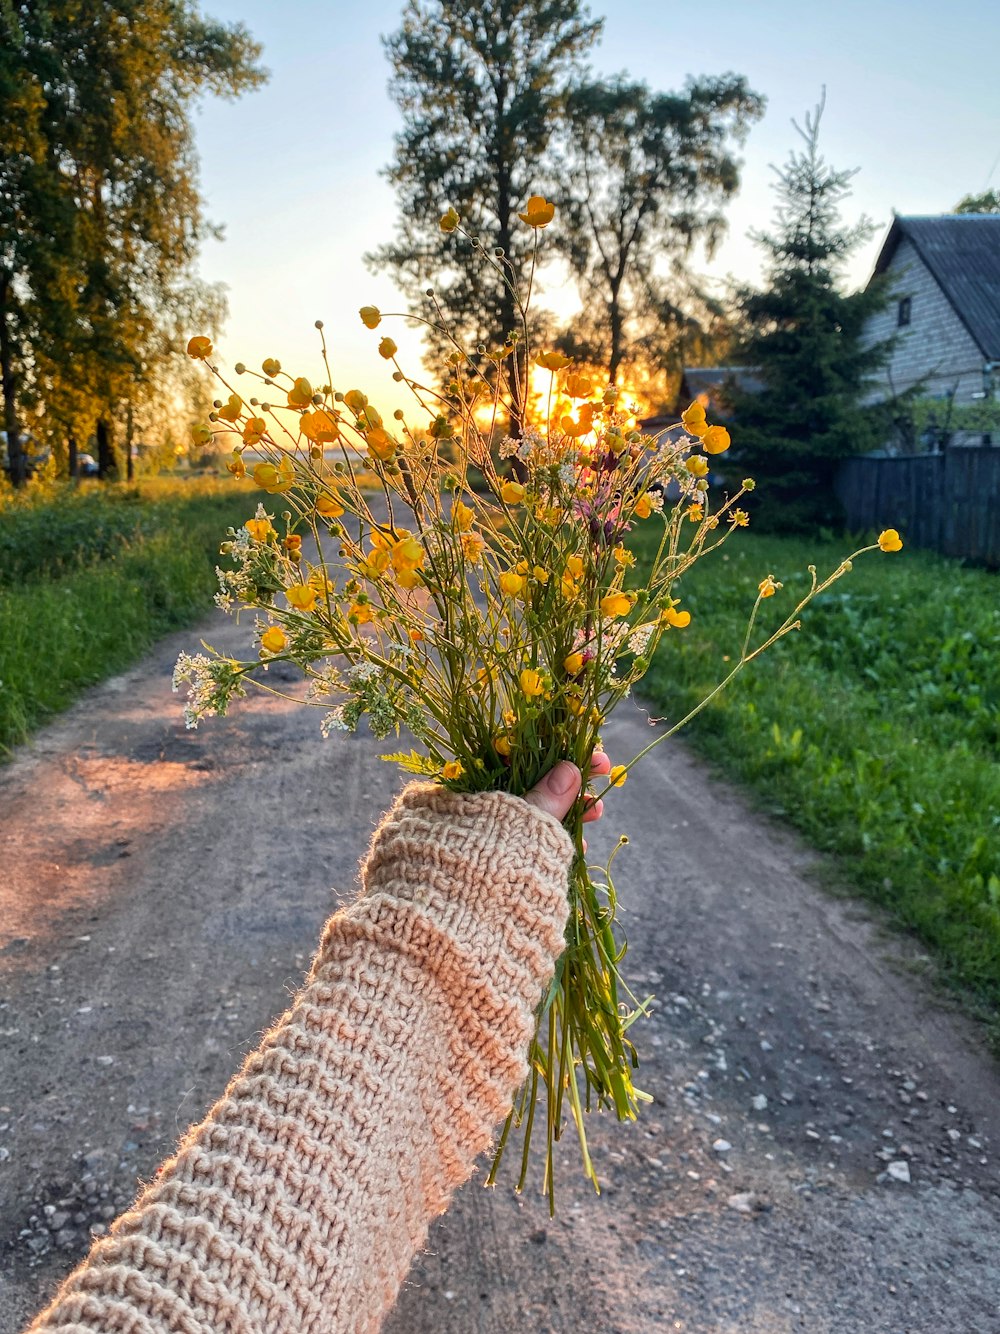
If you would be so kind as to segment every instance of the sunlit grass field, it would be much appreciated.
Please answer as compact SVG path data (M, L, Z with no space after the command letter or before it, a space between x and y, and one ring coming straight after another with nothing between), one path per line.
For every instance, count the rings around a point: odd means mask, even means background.
M968 991L1000 1025L1000 576L906 549L898 555L870 554L804 614L803 625L755 662L684 734L728 776L752 789L766 811L798 828L816 848L835 854L834 875L884 907L931 948L946 979ZM693 616L689 629L666 636L643 687L654 712L675 720L699 701L736 660L759 581L771 572L785 588L761 606L761 625L776 625L806 582L810 560L824 576L851 550L851 543L765 538L739 532L718 552L698 564L675 590ZM647 524L632 544L640 557L654 537Z
M0 756L27 738L33 729L74 700L82 689L130 665L160 636L193 621L212 605L219 545L228 526L240 524L254 513L258 492L228 479L195 476L189 479L155 478L131 487L58 487L36 498L0 509Z

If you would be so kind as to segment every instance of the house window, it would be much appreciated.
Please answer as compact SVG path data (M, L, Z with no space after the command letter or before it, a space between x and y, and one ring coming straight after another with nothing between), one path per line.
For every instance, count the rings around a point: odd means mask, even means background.
M898 327L908 326L911 322L911 297L905 297L900 299L898 303L897 322Z

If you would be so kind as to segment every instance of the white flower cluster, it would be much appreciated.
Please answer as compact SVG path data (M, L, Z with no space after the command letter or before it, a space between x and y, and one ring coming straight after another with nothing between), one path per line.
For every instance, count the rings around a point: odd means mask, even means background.
M210 659L203 654L180 653L171 679L173 690L178 691L184 683L188 685L188 695L184 710L185 726L194 730L203 717L211 714L224 715L231 699L245 694L245 689L241 678L227 661Z
M636 627L630 634L627 641L628 650L638 657L643 655L646 650L653 635L655 627L655 623L649 623Z

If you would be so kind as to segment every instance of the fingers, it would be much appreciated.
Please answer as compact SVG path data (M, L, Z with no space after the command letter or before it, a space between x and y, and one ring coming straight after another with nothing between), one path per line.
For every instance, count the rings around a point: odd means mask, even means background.
M560 761L524 796L526 801L561 821L570 810L579 793L582 781L580 771L576 765L569 761Z

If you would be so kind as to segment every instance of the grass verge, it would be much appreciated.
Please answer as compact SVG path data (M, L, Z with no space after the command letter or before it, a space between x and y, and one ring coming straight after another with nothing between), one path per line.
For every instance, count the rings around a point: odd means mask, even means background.
M935 955L945 979L963 990L998 1024L1000 1011L1000 579L924 553L905 551L898 556L873 553L805 612L803 626L758 660L692 723L687 737L726 774L752 790L767 810L800 830L815 847L834 855L841 876L918 936ZM678 719L707 694L737 658L758 582L770 572L785 588L761 607L760 628L780 622L780 609L806 587L810 560L823 577L850 551L850 544L740 535L697 566L676 589L693 618L690 629L667 636L645 680L643 692L657 714ZM654 534L639 533L632 545L641 560Z
M235 489L231 483L156 481L128 493L65 494L0 513L0 544L19 551L18 540L36 542L37 561L22 571L19 579L0 578L0 755L7 754L49 716L71 704L82 689L128 667L161 635L192 622L210 606L217 583L213 572L227 525L237 525L252 514L257 494Z

